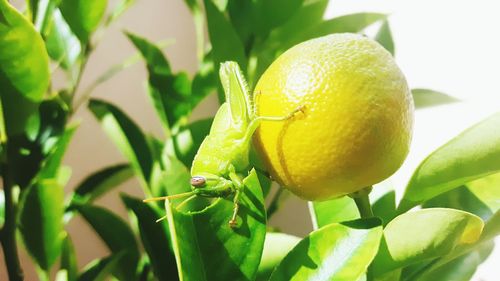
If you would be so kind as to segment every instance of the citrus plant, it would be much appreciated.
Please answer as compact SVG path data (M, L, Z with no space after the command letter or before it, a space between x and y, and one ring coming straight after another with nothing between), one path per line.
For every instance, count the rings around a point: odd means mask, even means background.
M377 185L398 168L406 155L411 131L410 93L402 76L393 61L394 46L386 14L360 13L324 20L323 16L328 0L242 1L186 0L197 28L199 70L192 78L184 72L174 72L159 46L138 35L128 32L124 33L142 57L148 72L148 93L164 132L163 138L147 134L119 108L104 100L89 99L88 107L129 163L104 168L91 175L65 196L63 189L69 177L68 168L61 165L61 159L75 129L68 120L92 91L92 86L107 79L130 63L112 67L83 93L84 99L74 99L85 64L98 40L96 30L105 30L133 1L122 0L108 15L106 1L92 0L31 1L23 15L4 0L0 0L0 147L4 200L0 202L0 237L10 280L21 280L16 232L38 268L42 280L52 279L50 272L57 271L57 280L269 280L469 280L476 269L490 254L494 239L500 232L499 195L500 149L500 115L496 114L465 131L429 155L413 173L401 200L396 200L395 189ZM276 132L308 115L315 104L308 104L288 122L263 123L255 136L256 150L249 144L248 171L238 169L242 177L235 227L228 225L234 211L234 191L217 199L198 198L184 203L175 197L163 203L143 203L143 198L173 196L190 191L207 178L196 178L219 157L226 159L225 150L214 141L202 148L202 141L216 128L219 135L236 133L226 125L233 116L189 122L190 113L209 94L216 92L222 105L236 91L256 95L256 115L283 117L300 105L285 99L288 88L273 84L282 79L281 68L308 74L304 80L294 79L296 92L312 78L344 86L332 95L308 90L304 94L321 103L331 115L311 119L317 127L291 127L294 138L279 147L286 155L302 153L299 139L321 134L327 125L344 124L331 139L340 154L331 155L335 161L347 161L337 172L343 182L353 178L354 183L341 188L324 176L336 168L330 158L316 154L317 163L292 163L303 175L304 185L290 184L277 167ZM274 231L266 222L276 211L282 192L272 198L270 177L309 200L315 230L302 238ZM110 255L97 258L82 269L78 268L72 243L63 226L75 216L82 216L108 247ZM130 223L93 201L134 175L139 179L145 197L137 198L122 193L121 198L131 215ZM385 48L359 35L334 35L324 38L356 38L358 48L325 51L315 50L318 38L334 33L361 33L374 23L380 28L373 38ZM416 110L453 101L448 95L425 89L413 89ZM334 76L321 76L320 70L349 55L363 63L372 54L364 70L341 70ZM248 83L234 84L218 78L220 63L233 60L242 70L237 79ZM51 89L49 61L56 64L67 76L69 87ZM294 62L309 58L307 51L316 54L312 69L295 67ZM366 93L355 103L347 94L357 86ZM352 199L346 195L375 184L372 194L366 189ZM207 158L192 174L196 154ZM371 138L357 140L348 138L361 131ZM341 159L342 148L355 158ZM373 124L368 121L381 117L387 123ZM380 116L367 101L376 100ZM327 195L317 197L319 189L329 190ZM334 108L336 97L340 97L341 108ZM390 77L391 84L376 82ZM231 109L239 108L228 100ZM205 42L205 29L209 40Z

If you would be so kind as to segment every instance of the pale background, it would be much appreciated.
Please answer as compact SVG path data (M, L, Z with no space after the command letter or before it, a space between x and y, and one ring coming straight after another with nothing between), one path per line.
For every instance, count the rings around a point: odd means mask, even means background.
M445 0L438 1L426 0L399 1L393 0L333 0L326 15L330 17L354 12L371 11L391 13L390 21L396 45L396 59L407 77L411 87L424 87L442 91L465 101L463 103L419 111L416 116L414 140L409 158L401 169L391 180L396 186L403 187L410 173L427 154L467 127L494 112L500 110L499 71L500 60L499 13L499 1ZM120 31L125 29L139 34L153 41L172 38L177 42L165 50L174 70L186 70L192 74L196 67L194 27L189 13L182 0L138 0L136 4L107 32L90 60L82 84L87 85L110 66L123 60L135 51ZM73 176L67 192L92 171L124 160L88 111L83 107L74 119L82 121L64 162L73 168ZM160 125L146 95L144 84L146 74L144 66L139 63L97 88L93 96L110 100L130 115L146 131L161 135ZM73 238L81 268L94 258L106 255L108 251L85 222L76 217L67 228ZM283 210L274 217L271 223L290 233L302 236L310 231L311 225L306 203L296 198L290 198ZM500 281L500 269L496 268L500 259L500 247L488 261L481 266L474 280ZM115 191L99 200L97 204L108 207L125 216L125 211ZM196 110L193 119L214 115L217 104L212 96ZM137 180L130 180L119 189L142 197ZM27 256L23 253L23 263L27 280L38 280ZM7 280L3 260L0 256L0 280Z

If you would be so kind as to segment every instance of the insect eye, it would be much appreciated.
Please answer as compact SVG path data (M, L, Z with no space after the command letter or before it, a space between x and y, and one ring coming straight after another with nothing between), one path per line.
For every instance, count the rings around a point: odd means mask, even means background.
M195 176L190 179L190 184L195 187L201 187L205 185L206 181L206 179L204 177L200 176Z

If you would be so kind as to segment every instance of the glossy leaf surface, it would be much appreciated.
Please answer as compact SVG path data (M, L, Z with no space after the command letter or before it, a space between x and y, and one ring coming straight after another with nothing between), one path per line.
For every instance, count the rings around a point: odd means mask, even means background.
M149 93L158 115L167 132L172 128L174 128L182 118L187 118L193 109L205 96L206 92L193 92L191 82L187 74L182 72L175 74L171 72L170 65L159 47L143 38L127 32L128 37L141 54L146 63L149 77Z
M432 281L436 280L443 281L468 281L472 280L473 276L476 271L478 267L490 254L493 248L493 244L485 244L479 249L471 252L456 259L451 261L446 264L424 274L417 280L422 281Z
M438 260L434 265L433 268L436 268L445 264L463 255L475 250L482 249L485 244L489 243L496 237L500 234L500 211L497 211L487 220L481 235L478 240L473 243L467 244L463 244L456 247L452 252Z
M103 17L107 7L107 0L62 0L60 6L59 6L63 16L70 27L83 44L87 44L91 33L95 31L100 23Z
M419 166L414 173L409 182L402 200L398 208L400 212L405 211L418 204L442 193L474 180L500 171L500 129L500 113L496 113L490 117L469 128L444 145L439 148L428 156Z
M272 274L270 279L271 281L310 280L333 280L337 281L357 280L364 274L372 260L376 255L382 235L382 227L378 219L373 219L345 222L341 224L337 223L330 224L313 232L299 243L283 260Z
M82 49L80 41L72 31L63 17L60 10L56 9L52 15L52 23L46 37L46 47L49 55L53 60L61 65L65 69L69 71L71 79L75 81L77 72L74 68L77 65L82 54Z
M329 224L334 223L342 222L352 220L359 218L359 212L354 203L353 199L347 196L343 196L343 197L331 200L320 202L310 202L309 207L311 211L311 215L313 216L313 224L315 229L321 228Z
M104 101L93 99L89 102L89 107L93 114L101 123L104 130L122 153L130 162L137 174L141 176L144 186L148 185L151 174L153 158L151 154L150 148L145 136L139 127L125 114L117 107Z
M124 252L119 252L121 253L111 255L107 257L101 259L95 260L88 265L86 267L82 273L78 276L78 281L101 281L108 280L110 277L112 272L117 269L119 265L119 261L122 259L125 254Z
M166 207L174 251L181 280L194 280L198 281L219 280L254 280L261 257L266 229L266 217L261 188L256 174L253 170L244 181L245 187L240 199L240 209L238 215L238 224L235 228L231 228L228 223L233 211L233 202L227 199L218 199L210 206L200 212L182 213L178 211L167 200Z
M64 270L64 273L67 281L73 281L77 280L78 276L78 267L75 250L71 239L68 234L64 240L62 245L62 249L60 270Z
M2 85L0 91L2 99L4 98L5 84L9 83L16 92L33 101L40 101L45 93L49 84L50 77L47 51L46 50L42 38L31 23L5 0L0 0L0 85Z
M247 58L245 52L244 46L234 28L225 16L215 5L211 0L204 0L209 37L212 47L212 54L215 71L217 74L220 63L227 61L236 61L242 69L246 69L247 65ZM219 100L222 104L224 97L222 91L219 91Z
M460 187L444 193L433 198L425 202L421 207L427 208L440 207L447 208L451 208L461 210L471 213L475 214L485 220L492 216L492 212L485 203L484 203L473 193L465 186Z
M170 235L168 229L167 221L155 222L161 216L159 211L154 208L144 203L140 200L126 195L121 195L122 200L128 209L136 216L142 243L147 253L156 277L160 280L177 280L177 271L175 257L169 244L169 239Z
M80 202L91 202L104 194L110 190L118 186L122 183L129 179L133 176L133 171L129 164L117 164L103 169L96 172L90 175L86 178L75 188L75 192L73 200Z
M480 218L472 214L466 212L453 209L439 208L430 208L407 213L399 216L394 219L388 224L384 230L384 237L379 251L371 267L375 275L378 276L391 271L411 264L444 256L448 254L459 245L475 243L479 238L483 229L484 223Z
M176 134L167 140L165 146L165 152L171 155L175 155L186 167L190 167L193 160L197 152L199 147L204 139L208 135L213 119L209 118L193 122L186 126L182 126Z
M394 56L395 52L395 48L391 30L389 24L388 20L384 20L374 39L378 42L388 51Z
M20 213L20 225L19 227L21 235L27 250L41 268L46 271L50 269L60 255L62 243L65 236L63 227L64 197L63 187L57 184L56 180L44 180L29 188L23 198Z
M490 176L483 178L477 180L469 183L467 185L470 191L489 207L492 212L496 212L496 211L500 210L500 173L497 173Z
M139 254L136 241L133 233L129 226L120 218L116 215L103 208L89 205L81 205L76 207L78 211L92 227L111 251L115 254L123 253L123 257L118 260L118 265L114 271L114 275L121 280L136 280L136 271L139 259Z
M283 233L278 233L268 232L265 239L264 248L260 264L258 269L257 280L259 281L264 280L268 280L272 272L275 268L288 253L291 250L298 244L301 238L291 235Z
M386 19L387 15L378 13L357 13L353 14L345 15L321 22L304 31L299 32L295 35L290 35L284 45L286 49L301 42L314 38L328 35L334 33L350 32L355 33L360 32L375 22Z

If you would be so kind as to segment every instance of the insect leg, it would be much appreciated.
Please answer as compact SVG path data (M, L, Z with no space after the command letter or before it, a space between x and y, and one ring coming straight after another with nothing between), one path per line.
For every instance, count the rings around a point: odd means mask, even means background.
M237 216L239 209L239 198L242 191L243 191L244 185L239 175L238 176L235 172L231 172L230 171L229 176L233 183L236 190L235 191L235 195L233 201L234 205L233 212L232 216L229 222L229 226L233 228L237 226Z
M197 195L193 195L189 197L183 201L178 205L176 206L176 210L180 210L182 206L183 206L192 200L197 197Z
M289 119L299 112L304 112L304 107L306 106L301 105L285 116L261 116L257 117L254 121L284 121Z
M233 202L234 202L233 214L232 215L231 219L229 220L229 224L231 228L235 228L237 225L237 216L239 209L239 205L238 200L239 202L239 196L241 192L240 190L237 190L235 194Z
M243 137L244 142L249 142L253 134L258 127L262 121L285 121L291 118L296 114L299 112L303 112L304 110L304 106L299 106L287 115L285 116L261 116L257 117L251 121L246 131L244 138Z

